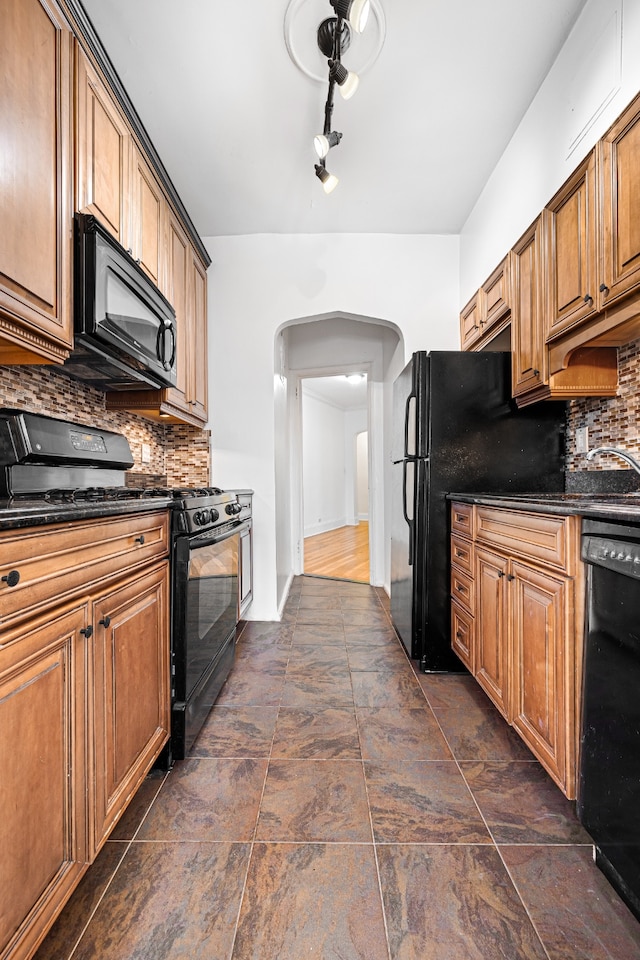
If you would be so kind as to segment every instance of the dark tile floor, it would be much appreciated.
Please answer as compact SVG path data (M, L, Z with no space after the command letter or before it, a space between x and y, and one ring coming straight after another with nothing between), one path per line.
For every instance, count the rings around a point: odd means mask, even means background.
M188 760L176 765L168 775L152 772L38 953L37 960L377 960L632 960L640 957L640 927L592 862L592 846L569 804L469 676L417 676L390 626L384 594L362 584L300 577L294 582L282 624L247 623L240 637L235 668Z

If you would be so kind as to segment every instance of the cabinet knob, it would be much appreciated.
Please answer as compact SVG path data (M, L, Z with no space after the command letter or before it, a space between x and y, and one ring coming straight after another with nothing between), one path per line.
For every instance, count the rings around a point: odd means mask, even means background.
M515 579L515 575L510 574L506 576L508 581L512 581Z
M586 304L593 303L593 298L591 295L587 294L588 295L585 295L583 299Z
M541 372L537 369L533 369L533 374L535 377L539 377L540 373Z
M80 630L80 634L86 637L87 639L91 637L93 633L93 627L92 625L88 625L87 627Z
M9 587L15 587L19 583L20 577L20 573L16 570L12 570L6 575L1 578L2 582L6 582Z
M498 578L503 578L505 575L506 574L502 571L498 571Z
M132 253L132 248L130 247L128 248L127 249L127 253L131 255Z
M106 628L108 628L109 627L111 622L111 618L107 615L98 622Z
M145 539L144 535L140 535L139 537L135 538L135 542L144 545L145 541Z
M604 283L601 283L599 289L600 292L606 294L604 295L608 294L609 290L608 286Z
M456 632L456 637L458 640L462 640L463 638L463 634L459 631Z

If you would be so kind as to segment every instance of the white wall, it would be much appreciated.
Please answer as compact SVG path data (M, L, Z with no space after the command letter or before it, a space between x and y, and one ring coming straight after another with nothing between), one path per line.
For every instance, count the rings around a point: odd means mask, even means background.
M493 270L640 89L640 0L588 0L574 28L488 182L461 232L460 306L464 305ZM517 82L517 78L505 78L505 82Z
M295 319L339 312L395 323L403 335L406 356L418 349L458 349L458 325L459 290L458 281L459 239L455 237L356 235L251 236L204 238L213 263L209 270L210 363L209 403L212 438L213 482L224 487L250 487L254 489L254 599L246 615L254 619L277 620L292 562L285 546L290 542L288 504L289 475L275 451L289 444L282 412L292 401L284 381L273 373L286 368L286 357L274 357L274 348L284 350L284 343L274 343L280 326Z
M345 411L323 400L310 395L303 385L302 400L304 537L310 536L346 525L347 521L346 464L345 453Z
M356 443L356 516L358 520L367 520L369 515L369 489L368 466L368 431L357 432L355 439Z

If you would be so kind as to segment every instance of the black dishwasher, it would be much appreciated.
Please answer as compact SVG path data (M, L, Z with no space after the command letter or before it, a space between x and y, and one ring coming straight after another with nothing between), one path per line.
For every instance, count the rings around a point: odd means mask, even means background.
M640 527L586 518L583 522L582 557L588 565L587 612L584 664L584 689L581 734L581 752L577 807L578 816L593 838L596 848L596 862L631 909L640 919Z

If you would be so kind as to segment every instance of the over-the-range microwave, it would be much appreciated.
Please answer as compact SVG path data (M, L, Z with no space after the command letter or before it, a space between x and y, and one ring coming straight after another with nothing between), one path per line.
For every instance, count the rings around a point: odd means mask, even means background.
M74 378L106 391L119 390L142 390L176 385L176 319L173 307L129 254L94 216L76 213L75 217L74 256L74 348L71 355L59 369Z

